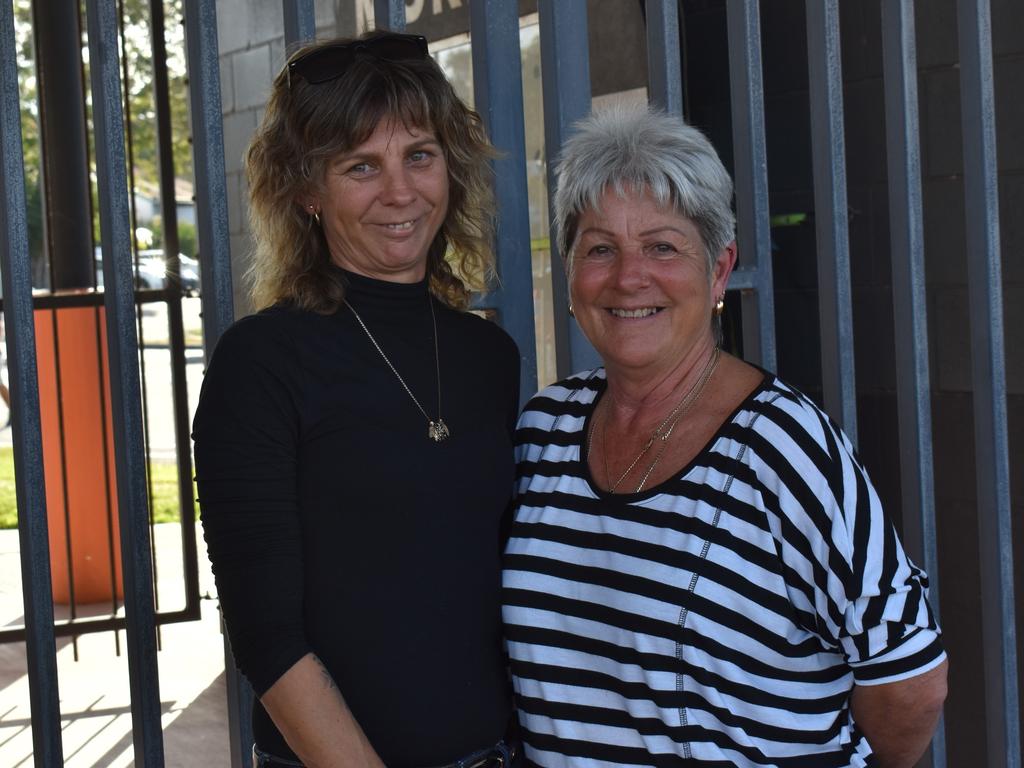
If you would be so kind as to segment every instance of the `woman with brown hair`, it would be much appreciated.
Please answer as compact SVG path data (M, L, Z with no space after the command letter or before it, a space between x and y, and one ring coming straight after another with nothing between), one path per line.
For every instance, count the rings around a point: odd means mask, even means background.
M208 371L194 425L197 476L204 529L233 652L259 697L254 709L255 757L258 766L496 766L508 763L511 751L503 740L511 709L499 633L499 519L507 506L512 478L511 436L518 405L518 351L499 327L463 310L491 266L493 229L488 160L493 154L477 114L461 103L419 36L373 32L358 39L320 43L299 49L276 79L266 114L247 156L256 255L251 272L256 313L239 321L221 338Z

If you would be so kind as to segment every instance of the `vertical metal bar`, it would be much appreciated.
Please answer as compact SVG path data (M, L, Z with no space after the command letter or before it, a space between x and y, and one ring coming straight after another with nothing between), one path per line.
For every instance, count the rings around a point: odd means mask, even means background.
M112 408L126 614L128 662L135 764L156 768L163 765L163 752L158 674L156 656L150 541L148 537L148 501L146 493L138 360L138 342L134 320L134 277L130 257L131 252L124 147L124 133L117 40L118 28L115 4L97 0L87 0L90 66L96 145L100 224L103 235L105 302L111 376Z
M124 0L117 0L118 37L121 54L121 86L127 158L129 225L133 258L133 286L138 286L134 279L139 274L140 256L136 234L138 226L135 198L136 187L133 120L130 97L131 87L129 67L124 54L126 50ZM134 303L137 342L139 346L138 364L141 389L141 400L142 428L145 481L149 513L147 522L151 556L150 566L152 574L154 610L159 610L159 577L153 533L152 499L153 495L152 472L149 461L151 445L148 417L148 383L146 371L146 345L143 327L143 310L141 302ZM107 554L112 568L112 582L116 583L114 563L116 558L116 552L111 535ZM116 588L111 597L114 610L116 614L117 595ZM157 624L157 647L160 648L161 630ZM105 440L105 425L100 428ZM100 357L102 362L102 347L98 347ZM115 646L119 634L115 632Z
M105 519L107 535L108 564L110 569L111 615L116 615L119 608L119 593L117 561L118 554L115 542L117 527L114 516L114 491L111 487L110 477L111 461L107 429L108 418L105 388L100 384L99 391L100 431L103 462L103 482L105 497ZM93 322L98 378L99 382L109 381L106 367L105 344L101 314L99 306L94 306L91 313ZM62 478L66 511L68 506L66 471L66 453L64 443L64 430L63 407L58 403L61 428L61 444ZM121 636L119 631L114 631L113 636L116 656L121 656ZM72 604L71 617L75 617L73 578L69 578ZM57 383L57 400L62 399L60 373L58 368ZM54 313L55 352L59 352L56 333L56 310ZM71 553L68 549L69 575L71 570ZM71 530L70 517L68 513L67 531ZM77 661L77 636L73 636L76 643L75 656ZM152 491L149 487L149 498L152 498Z
M404 0L373 0L375 29L402 32L406 29L406 10Z
M678 0L646 0L646 13L647 68L649 85L649 101L669 113L683 117L683 97L678 10Z
M184 572L186 611L199 613L198 555L197 551L192 478L191 446L185 361L185 342L183 325L177 216L169 89L166 60L165 29L163 0L150 0L150 13L152 33L153 79L160 181L160 195L163 218L165 255L173 294L167 300L173 410Z
M205 360L209 361L218 340L233 320L234 314L222 122L216 10L215 0L184 0L187 68L189 74L196 188L196 215L201 267L200 275ZM225 672L228 684L229 735L233 768L251 768L252 733L250 713L253 693L247 681L239 673L231 656L226 653Z
M286 51L292 51L300 44L313 40L316 36L315 13L315 7L314 0L282 0Z
M55 308L48 313L52 330L58 429L60 456L60 466L62 510L64 529L64 546L67 565L67 573L69 608L69 618L73 621L77 618L76 584L73 551L71 513L71 497L69 492L67 442L65 438L66 426L64 411L63 380L63 370L60 339L60 326L58 320L59 309ZM73 655L74 661L79 662L78 636L72 635ZM110 518L109 496L108 498L108 522Z
M562 144L569 135L573 124L591 112L591 93L589 69L589 45L587 29L587 0L538 0L539 30L541 50L543 99L549 197L553 196L555 189L555 174ZM553 214L551 220L550 252L553 306L553 322L557 375L561 378L573 372L600 365L599 357L568 313L569 294L564 264L564 254L557 254Z
M815 210L818 258L819 313L821 332L822 376L825 409L842 427L855 445L857 441L856 403L849 254L839 17L837 0L806 0L806 13Z
M196 189L196 215L201 267L200 271L204 345L207 361L223 331L232 323L234 315L222 117L215 0L184 0L187 66L190 84L190 95Z
M254 695L250 683L238 670L227 633L222 624L222 633L226 668L225 679L228 702L228 728L232 737L230 741L230 758L232 768L252 768L252 749L253 743L251 723Z
M13 444L26 636L26 650L34 761L36 768L58 768L63 762L46 503L44 478L35 336L25 191L13 10L11 3L0 3L0 195L0 270L3 288L3 309L8 325L7 340L13 427Z
M496 207L500 212L496 246L500 285L491 296L499 312L499 321L517 343L520 353L520 399L523 403L537 390L537 374L532 275L532 261L522 102L522 83L518 7L502 0L475 0L469 5L475 104L483 119L493 144L501 154L494 162Z
M939 608L939 576L933 476L930 387L925 277L915 34L913 0L882 0L883 75L886 117L886 139L893 304L902 500L902 538L911 557L923 566L929 575L930 601L937 615ZM945 724L941 718L923 763L931 768L946 768Z
M776 356L773 274L765 133L759 0L728 0L727 14L737 215L739 255L743 262L743 272L749 272L754 288L743 293L743 325L744 357L770 370L776 370Z
M1020 719L1017 664L1006 391L995 116L991 36L991 12L989 0L958 0L958 24L969 296L981 580L988 757L989 767L1021 766Z

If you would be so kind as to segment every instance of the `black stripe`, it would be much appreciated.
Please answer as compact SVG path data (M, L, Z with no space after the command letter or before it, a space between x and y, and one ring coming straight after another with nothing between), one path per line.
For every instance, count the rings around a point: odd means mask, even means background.
M504 632L507 641L559 649L570 649L574 651L608 659L624 665L634 665L647 671L676 673L681 669L681 665L674 655L669 656L646 652L641 652L635 648L621 646L614 643L589 637L574 635L567 632L551 629L521 625L506 624Z
M689 761L677 754L652 754L648 750L574 740L534 732L523 728L523 742L536 749L555 752L571 758L589 759L628 765L645 765L657 768L678 768L682 766L698 765L702 768L735 768L732 763L721 762Z
M936 637L929 645L909 657L888 662L874 663L867 666L859 666L854 671L855 678L859 681L879 680L884 678L903 674L909 669L918 669L937 659L943 651L943 645L940 637ZM906 635L907 641L923 630L916 628Z
M605 624L625 631L665 638L674 641L678 635L677 624L659 621L627 612L598 605L538 592L505 587L502 591L503 605L521 607L552 612Z
M565 685L582 688L611 692L627 700L652 702L656 706L669 709L678 708L683 705L683 693L675 690L654 690L646 682L628 682L611 675L591 670L544 664L512 659L512 673L520 678L550 684Z

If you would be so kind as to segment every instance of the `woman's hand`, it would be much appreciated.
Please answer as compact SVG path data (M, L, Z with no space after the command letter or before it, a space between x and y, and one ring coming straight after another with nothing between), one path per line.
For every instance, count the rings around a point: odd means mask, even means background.
M303 657L273 684L261 698L261 702L288 744L307 768L383 768L384 765L353 716L329 673L317 657L310 653Z
M851 707L854 720L865 735L878 758L881 768L911 768L925 751L935 729L947 691L947 661L943 660L938 666L918 676L902 681L872 686L855 686L851 698Z

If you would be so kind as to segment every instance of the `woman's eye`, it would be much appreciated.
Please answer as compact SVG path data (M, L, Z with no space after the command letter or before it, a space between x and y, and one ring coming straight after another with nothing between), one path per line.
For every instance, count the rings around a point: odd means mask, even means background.
M423 164L429 161L433 156L432 153L426 150L418 150L410 154L409 159L413 164Z
M670 243L657 243L649 248L649 251L655 255L674 255L678 250Z
M603 245L596 245L587 250L586 256L592 258L602 258L610 256L613 250L609 246Z
M368 174L372 169L371 164L364 162L359 162L348 167L346 173L357 176Z

